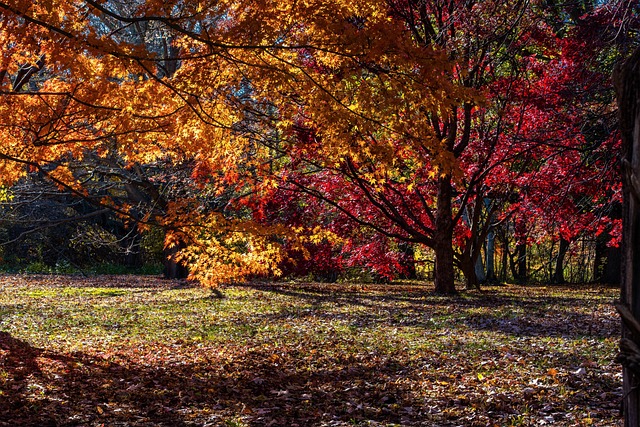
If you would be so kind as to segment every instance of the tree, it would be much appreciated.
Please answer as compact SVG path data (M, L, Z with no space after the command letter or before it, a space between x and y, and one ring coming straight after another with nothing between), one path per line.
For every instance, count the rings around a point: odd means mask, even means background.
M43 172L50 180L99 206L107 206L141 224L158 223L167 230L166 246L180 249L175 255L190 266L192 277L211 284L255 274L278 274L283 255L282 242L302 248L307 236L325 236L329 232L305 225L294 233L286 224L257 222L237 203L225 203L222 207L196 192L174 196L141 215L117 197L91 197L90 190L73 171L70 163L115 151L129 172L157 162L189 164L193 173L189 186L200 185L214 198L223 194L240 201L248 198L267 199L275 188L321 200L326 217L346 220L392 240L431 247L435 254L435 283L437 292L454 293L454 264L464 273L469 287L477 287L476 266L490 230L508 219L525 203L527 180L584 142L571 107L561 107L563 86L552 82L568 64L562 59L562 34L556 33L542 2L518 2L505 8L501 1L374 1L357 4L316 0L307 2L283 1L277 6L247 1L198 2L127 1L116 4L91 0L57 1L29 4L14 0L1 2L4 46L0 112L2 137L7 143L0 152L2 177L7 185L25 173L25 165Z
M638 208L640 200L640 188L637 177L640 172L640 96L640 47L638 47L638 37L640 26L638 20L638 5L633 3L623 4L619 11L621 17L618 23L618 34L617 43L623 60L619 61L613 74L613 80L616 91L619 114L619 124L622 142L621 149L622 164L623 214L621 292L620 302L616 306L622 318L622 335L620 343L620 353L616 360L623 365L623 402L624 422L627 427L640 425L640 371L638 361L640 361L640 325L637 320L640 316L640 259L638 250L640 218Z
M640 186L637 179L640 173L640 139L639 135L640 111L638 107L640 99L640 48L636 50L620 67L615 77L620 111L620 125L623 139L624 185L624 221L622 287L621 300L618 308L623 318L623 330L618 359L624 368L624 404L625 426L635 426L640 424L640 394L638 387L640 376L640 350L638 346L640 342L640 328L637 320L640 316L640 254L637 249L639 240L640 214L638 207L640 200Z
M2 179L8 185L24 174L25 166L36 169L58 185L129 217L136 217L130 206L119 204L115 197L91 198L69 162L106 154L113 146L130 169L164 159L176 162L195 160L194 170L221 171L218 188L230 183L246 192L265 192L273 184L264 166L273 159L272 137L302 105L316 105L315 116L334 124L333 129L324 129L326 162L363 157L361 147L342 137L348 129L373 130L390 135L407 135L406 121L390 121L386 118L402 116L417 108L445 109L473 96L457 89L446 76L451 66L441 52L416 46L397 21L387 19L387 6L381 1L362 6L332 4L330 14L324 1L306 5L282 4L280 8L231 2L208 6L187 2L171 6L165 2L130 2L123 6L89 1L36 3L32 5L11 1L0 3L3 14L2 104L0 111L3 121ZM278 258L277 245L269 236L286 232L276 227L260 227L237 216L216 212L197 198L171 200L152 217L134 218L141 223L154 220L168 229L167 246L186 244L180 255L203 281L215 282L255 272L276 271L271 258ZM409 137L437 153L438 140L416 128ZM150 28L152 34L163 34L161 44L141 40ZM369 87L353 79L369 67ZM310 59L322 61L324 67L309 66ZM434 155L444 168L451 168L447 161ZM274 113L281 119L273 129ZM381 99L385 108L372 108Z
M389 2L391 13L409 29L416 44L445 50L456 62L450 74L452 81L470 90L483 91L485 101L472 100L435 113L418 110L412 113L412 125L427 127L441 141L440 154L457 167L445 169L434 158L429 148L406 138L397 137L385 139L386 135L372 131L349 130L346 137L354 139L353 145L366 146L371 151L352 158L345 156L327 164L325 129L328 119L317 120L305 105L288 132L295 141L282 153L289 159L281 177L281 190L302 193L307 197L323 200L330 217L347 219L393 239L434 248L436 260L436 289L441 292L454 292L453 269L454 264L464 273L469 288L477 287L476 268L487 237L491 230L517 213L520 218L553 221L574 233L597 227L608 219L583 202L595 197L613 173L611 168L590 153L605 153L609 134L593 143L585 135L583 105L576 91L595 91L606 76L575 60L577 51L596 56L602 52L598 45L579 43L589 20L575 25L581 30L558 32L546 20L557 23L543 8L519 3L505 11L491 1L476 3L448 2ZM526 235L520 231L517 250L519 276L526 281ZM374 86L369 80L380 79L380 72L369 74L364 69L359 81L368 89ZM334 71L313 56L308 67ZM593 110L610 106L611 96L593 103ZM396 159L391 165L384 158Z

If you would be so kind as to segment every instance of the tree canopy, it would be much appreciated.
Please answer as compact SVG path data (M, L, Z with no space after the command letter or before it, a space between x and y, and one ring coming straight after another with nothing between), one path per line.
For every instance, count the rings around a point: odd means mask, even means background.
M476 264L491 231L500 223L513 222L520 245L544 233L569 242L585 230L619 236L619 221L609 215L611 203L619 196L614 157L607 153L618 144L608 72L623 48L615 35L615 24L628 17L624 10L588 2L570 6L552 2L446 1L383 0L362 2L292 1L145 1L53 0L28 2L0 0L2 53L0 68L0 178L6 187L34 171L97 207L108 208L136 223L139 229L159 224L166 231L165 246L174 249L176 259L189 265L191 277L211 286L251 275L279 275L292 249L310 257L309 245L329 241L352 253L372 242L392 241L431 248L435 255L435 290L454 293L454 265L463 272L469 286L477 286ZM305 215L295 215L295 207L304 207Z

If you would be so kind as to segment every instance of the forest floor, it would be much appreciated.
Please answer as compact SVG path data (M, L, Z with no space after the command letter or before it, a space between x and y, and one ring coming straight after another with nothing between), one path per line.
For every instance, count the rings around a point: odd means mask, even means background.
M462 426L620 426L621 370L614 362L620 325L612 304L619 290L590 285L567 287L493 286L451 298L435 295L430 286L411 283L387 285L294 283L256 283L222 289L223 299L207 290L148 276L115 276L81 277L0 275L0 426Z

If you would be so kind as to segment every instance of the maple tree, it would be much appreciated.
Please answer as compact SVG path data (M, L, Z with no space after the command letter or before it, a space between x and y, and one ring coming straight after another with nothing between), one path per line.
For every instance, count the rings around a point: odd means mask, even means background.
M0 153L3 183L9 185L30 169L38 170L59 186L135 220L138 228L157 223L167 231L166 244L177 260L189 264L192 277L212 285L252 275L279 275L286 256L283 245L308 257L309 245L341 240L342 250L372 258L378 266L397 265L383 274L391 276L405 267L387 244L425 245L435 253L435 284L437 292L454 293L454 265L463 272L470 288L478 285L475 268L490 230L518 214L558 222L551 210L564 209L566 218L578 215L574 228L601 227L601 219L576 210L576 205L562 206L576 190L560 191L558 185L571 186L585 174L562 175L584 162L585 143L574 98L566 94L566 87L580 65L557 25L565 19L560 7L522 1L505 8L501 2L376 1L357 4L324 1L261 3L240 1L206 2L131 1L115 3L90 0L30 2L2 1L1 117L4 145ZM91 181L104 174L105 159L114 159L122 166L115 179L137 184L138 203L92 190ZM317 219L295 224L295 218L260 217L269 200L299 200ZM160 180L147 173L170 164L188 165L192 174L180 191L163 192L177 181L170 173ZM595 179L588 179L578 192L594 197ZM557 203L545 203L545 194L558 193ZM78 161L102 166L78 168ZM565 230L562 235L566 241L576 234ZM522 236L518 246L524 251L527 241Z
M606 187L610 194L619 194L619 187L614 184L616 171L602 154L615 147L616 140L610 118L613 114L611 90L606 72L595 72L591 63L577 60L577 54L602 55L603 46L588 40L599 40L592 21L584 17L562 34L546 21L558 23L542 6L520 4L504 9L492 2L472 3L390 2L390 13L410 29L415 42L445 50L456 61L451 73L452 80L460 86L483 93L484 101L473 99L436 114L425 112L423 117L411 118L411 125L428 126L441 143L440 156L456 167L448 169L433 161L433 153L427 149L415 149L414 142L405 138L384 139L384 135L352 132L349 136L383 152L383 157L395 159L393 164L381 161L379 152L330 164L325 163L325 121L313 121L313 113L304 111L292 131L298 143L286 151L289 160L281 175L280 191L301 193L305 206L312 206L311 198L323 200L326 213L317 223L348 239L353 238L353 227L345 228L342 224L348 220L394 239L433 248L436 260L435 282L438 292L453 292L453 265L457 266L465 275L469 287L477 287L476 265L487 237L493 229L514 216L524 219L516 221L517 256L520 260L517 275L526 278L525 252L530 242L526 228L542 224L568 242L581 232L597 232L612 222L597 205L607 205ZM585 134L584 93L594 93L589 114L600 114L604 133L591 138ZM379 265L389 265L386 258L378 255ZM585 37L587 27L592 29L591 37ZM348 244L346 249L352 253L355 246ZM596 20L603 21L596 12L592 11Z
M196 160L196 170L219 171L218 186L239 182L246 175L264 176L265 161L273 159L272 132L291 127L303 105L317 105L313 118L333 125L324 131L323 161L330 165L348 156L350 162L367 159L370 151L358 141L342 137L355 128L364 133L379 132L385 135L404 135L437 153L439 141L424 127L407 128L407 120L388 120L409 115L418 109L446 109L468 96L447 79L450 65L441 52L415 45L397 20L389 20L384 1L355 6L311 2L303 7L283 4L276 10L268 5L231 2L213 7L193 3L174 7L164 2L131 2L126 10L119 10L106 3L89 1L32 3L3 2L3 47L2 116L6 119L3 134L6 143L1 154L3 183L9 184L25 173L25 166L37 169L61 186L86 197L87 191L69 165L90 155L104 156L114 147L130 168L164 159L172 161ZM215 282L252 271L262 272L274 269L269 259L277 256L277 248L267 237L281 229L256 230L255 225L196 207L202 205L195 198L170 201L156 219L169 229L167 245L188 243L181 255L205 281ZM173 51L158 54L156 45L131 40L128 28L145 24L153 36L169 40ZM261 192L275 184L268 178L242 184ZM128 206L116 206L112 197L94 202L111 207L123 215L130 215ZM364 82L353 78L371 62L370 74ZM181 63L173 73L167 73L165 62ZM441 162L443 170L452 166L437 155L430 162ZM389 163L393 160L380 151L375 160ZM272 127L274 114L283 119Z
M546 150L547 159L535 174L530 174L520 184L524 196L519 209L538 230L532 234L538 239L547 236L560 243L552 280L558 283L565 281L562 274L563 258L573 241L584 235L607 235L606 244L617 247L620 240L620 219L616 214L616 205L620 204L621 192L618 165L618 153L620 149L620 141L617 129L617 120L610 75L619 52L615 36L620 29L614 24L618 19L610 8L598 7L586 1L577 11L567 7L573 24L558 28L566 34L559 43L562 47L559 57L546 65L550 70L542 83L551 89L547 93L555 98L546 106L574 118L559 122L572 125L578 138L574 144L558 144L551 150ZM554 151L558 153L554 156L549 155Z

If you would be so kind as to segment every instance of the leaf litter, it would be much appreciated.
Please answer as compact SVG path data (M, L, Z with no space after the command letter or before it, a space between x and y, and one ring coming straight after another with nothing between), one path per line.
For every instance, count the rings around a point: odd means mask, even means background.
M389 285L256 282L222 289L225 298L216 298L209 291L151 277L121 276L82 277L68 276L0 276L0 426L487 426L620 426L621 370L614 362L620 325L612 305L618 290L591 285L567 287L490 287L451 298L434 295L430 286L410 282Z

